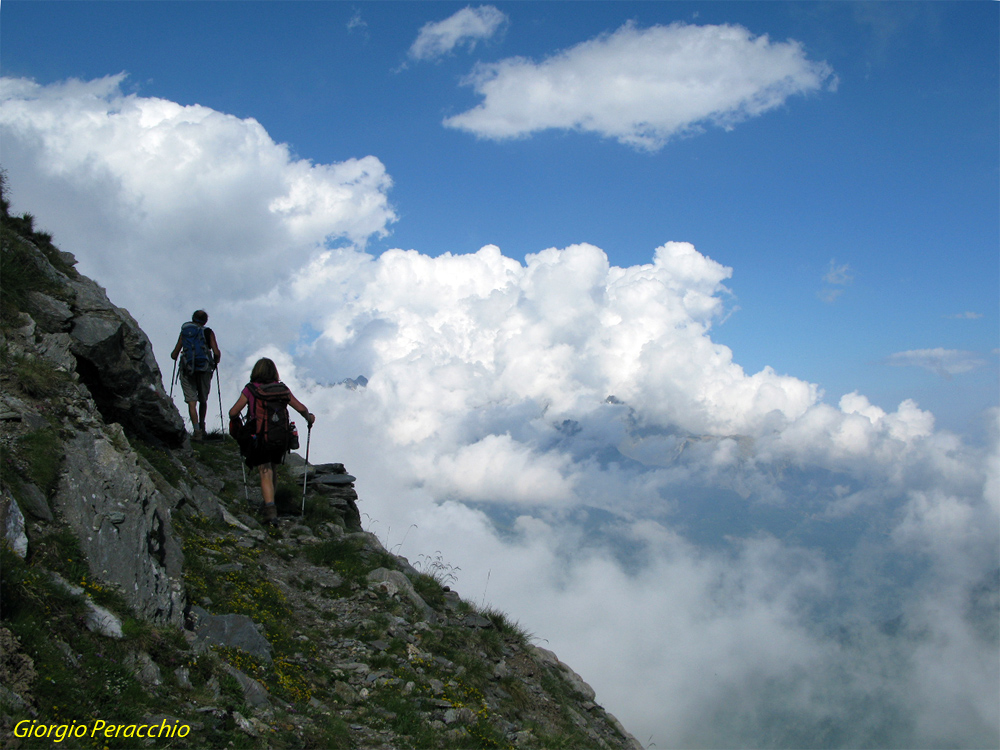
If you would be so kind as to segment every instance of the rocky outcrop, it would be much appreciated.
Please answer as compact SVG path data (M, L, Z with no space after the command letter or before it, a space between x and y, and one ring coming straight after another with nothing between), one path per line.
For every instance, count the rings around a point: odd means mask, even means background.
M148 338L128 312L112 304L103 288L88 278L56 269L38 249L27 241L21 246L25 255L56 292L51 294L36 290L28 292L25 312L30 318L39 354L63 370L76 373L106 422L121 424L129 434L174 447L180 446L185 438L184 423L163 387L163 379ZM66 259L73 259L69 253L63 253Z
M28 540L25 528L25 519L16 500L5 489L0 495L0 531L3 539L13 552L22 558L26 557L28 548Z
M94 575L117 586L137 613L152 622L182 624L186 598L182 587L183 553L172 528L170 507L154 481L142 466L118 425L111 425L104 431L93 429L77 433L66 445L66 454L57 491L53 503L57 511L76 533Z
M360 512L357 506L358 495L355 488L356 477L347 473L343 463L308 464L295 454L290 454L288 461L290 475L297 481L301 481L304 475L309 486L322 495L327 503L341 513L348 529L356 531L362 529Z
M239 649L267 664L272 662L272 647L249 617L237 614L213 615L201 607L192 606L189 613L189 626L195 637L193 644L196 650L204 650L216 645Z

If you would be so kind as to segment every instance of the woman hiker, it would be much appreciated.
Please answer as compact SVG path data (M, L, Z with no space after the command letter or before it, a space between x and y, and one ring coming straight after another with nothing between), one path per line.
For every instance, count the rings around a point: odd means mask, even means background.
M250 380L229 412L230 421L239 421L239 415L245 406L249 406L247 424L253 423L253 439L240 446L248 467L259 467L263 505L263 522L273 525L277 523L277 514L274 501L275 493L275 465L283 463L284 457L289 449L290 428L287 417L287 405L291 406L305 418L310 428L316 418L280 381L275 363L270 358L261 358L255 363L250 376Z

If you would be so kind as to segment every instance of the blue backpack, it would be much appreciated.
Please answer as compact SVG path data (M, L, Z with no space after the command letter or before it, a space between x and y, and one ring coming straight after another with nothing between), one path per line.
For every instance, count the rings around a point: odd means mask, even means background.
M213 359L209 352L204 327L190 320L181 327L182 352L181 365L185 372L190 374L212 370Z

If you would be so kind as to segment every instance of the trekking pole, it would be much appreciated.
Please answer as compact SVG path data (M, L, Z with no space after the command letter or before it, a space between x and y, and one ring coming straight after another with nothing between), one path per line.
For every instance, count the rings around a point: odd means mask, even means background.
M172 402L172 395L177 365L177 361L175 358L173 361L173 366L170 384L170 398Z
M217 391L220 413L220 427L223 439L225 439L226 429L226 425L223 416L223 412L221 398L221 389L218 371L218 367L216 367L215 371L217 386Z
M246 477L245 468L245 464L241 456L241 460L240 462L243 475L243 481L246 501L249 506L249 497Z
M309 451L311 439L311 434L312 424L309 422L307 432L307 447L306 451L305 464L303 467L303 495L301 516L304 517L304 512L306 493L306 487L308 475L308 467Z

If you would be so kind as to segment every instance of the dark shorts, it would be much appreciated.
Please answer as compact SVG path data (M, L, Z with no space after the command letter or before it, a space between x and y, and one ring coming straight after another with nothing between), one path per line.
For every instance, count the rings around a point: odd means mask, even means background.
M188 374L182 369L180 373L180 380L185 402L197 402L202 403L207 402L210 391L213 375L212 371L198 372Z
M285 448L253 448L245 458L246 465L250 468L254 468L267 463L276 464L282 464L287 451Z

